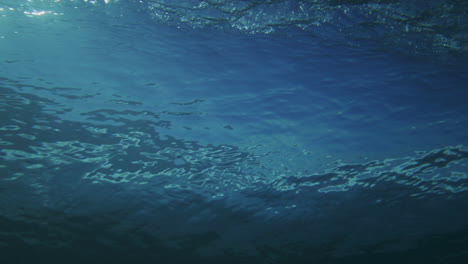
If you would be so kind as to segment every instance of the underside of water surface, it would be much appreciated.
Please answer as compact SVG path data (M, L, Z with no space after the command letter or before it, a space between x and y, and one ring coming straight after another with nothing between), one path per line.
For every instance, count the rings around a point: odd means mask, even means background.
M351 1L329 0L209 0L1 0L0 5L0 263L9 263L412 263L463 263L468 260L468 2L460 0L355 0Z

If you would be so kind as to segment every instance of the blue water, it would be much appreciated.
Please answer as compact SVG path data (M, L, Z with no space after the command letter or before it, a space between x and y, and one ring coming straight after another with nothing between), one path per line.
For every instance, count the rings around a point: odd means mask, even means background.
M464 263L468 258L468 103L467 4L463 1L349 1L327 0L305 1L246 1L28 0L0 0L0 263L445 263Z

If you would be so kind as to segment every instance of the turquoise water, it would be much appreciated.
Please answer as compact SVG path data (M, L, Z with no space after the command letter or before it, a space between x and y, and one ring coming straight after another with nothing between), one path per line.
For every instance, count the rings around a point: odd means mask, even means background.
M463 263L467 258L468 123L467 56L467 4L463 1L160 1L4 0L0 2L0 256L2 263L367 263Z

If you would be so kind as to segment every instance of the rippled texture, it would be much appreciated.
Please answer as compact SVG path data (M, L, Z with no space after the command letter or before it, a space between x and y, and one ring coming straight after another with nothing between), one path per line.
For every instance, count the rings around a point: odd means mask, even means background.
M460 1L87 1L1 1L0 10L0 263L190 263L463 263L467 260L468 156L468 128L466 39L466 3Z
M297 28L328 41L334 42L338 40L347 43L351 42L355 45L359 45L363 40L374 41L390 49L413 53L442 53L453 52L466 54L468 40L466 35L468 22L467 18L468 3L464 1L436 1L414 0L407 1L389 0L373 0L352 1L324 0L298 1L294 0L274 1L257 1L253 0L241 1L176 1L170 0L156 1L148 1L152 14L155 19L177 25L187 25L191 27L203 27L214 26L226 29L232 28L251 33L269 33Z

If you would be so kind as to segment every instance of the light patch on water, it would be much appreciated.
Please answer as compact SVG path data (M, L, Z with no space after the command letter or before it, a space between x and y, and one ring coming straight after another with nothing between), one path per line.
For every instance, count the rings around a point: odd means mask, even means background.
M0 140L0 145L6 146L13 145L13 143L6 141L4 141Z
M86 127L86 131L87 130L92 133L97 134L107 134L108 129L106 128L102 128L90 127Z
M39 169L44 167L44 165L42 164L35 164L28 166L25 168L30 169Z
M15 125L8 125L0 127L0 130L9 131L13 131L21 129L19 126Z
M35 125L31 128L41 130L50 130L53 128L49 126Z
M42 16L44 15L53 13L52 11L48 11L42 10L38 11L34 10L36 11L25 11L23 12L26 16L31 17L38 16Z
M27 134L21 133L20 134L16 134L19 136L26 139L31 140L35 140L36 138L35 136Z

